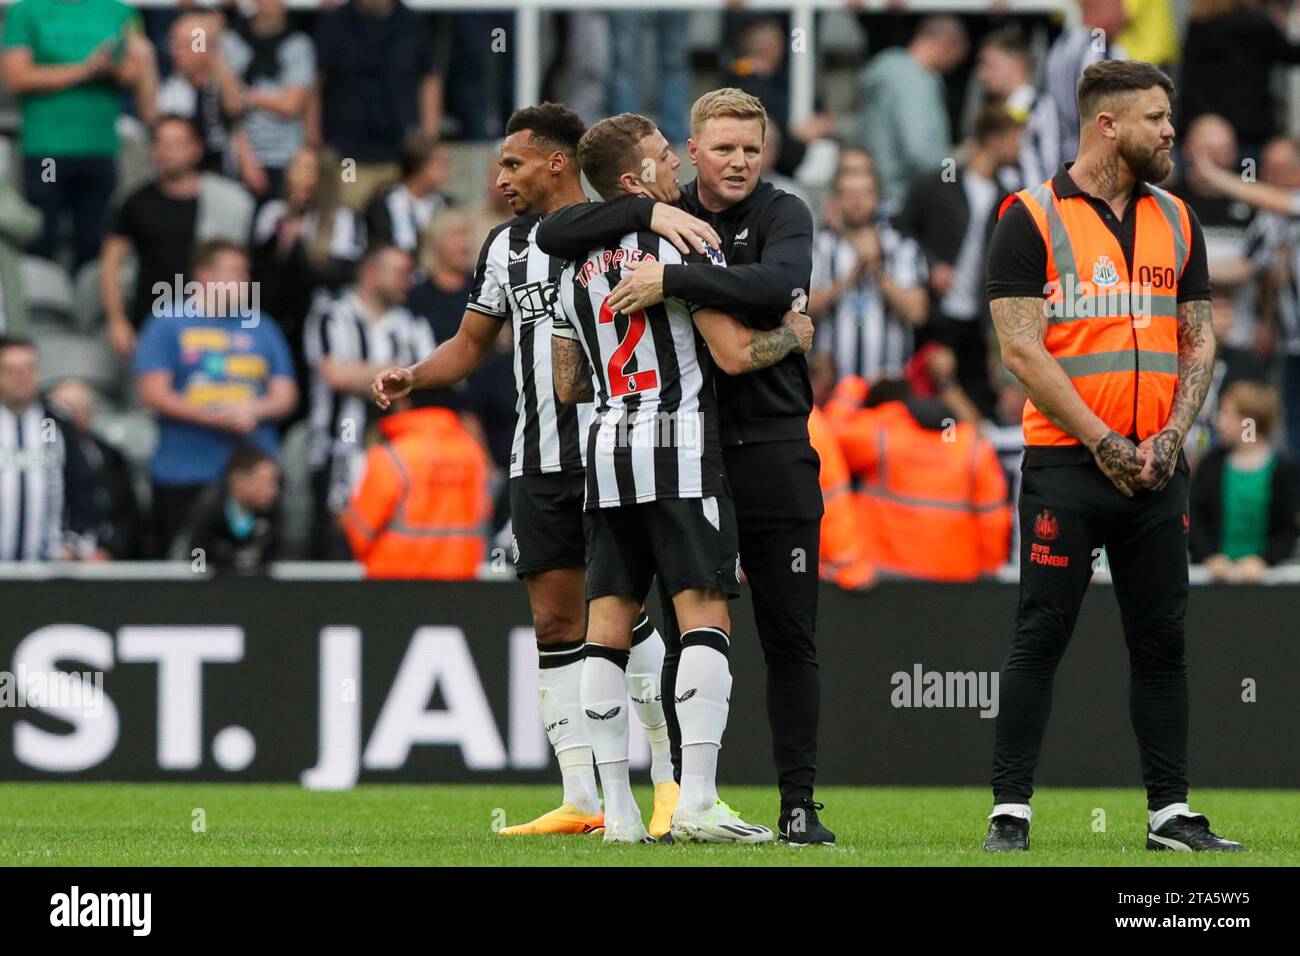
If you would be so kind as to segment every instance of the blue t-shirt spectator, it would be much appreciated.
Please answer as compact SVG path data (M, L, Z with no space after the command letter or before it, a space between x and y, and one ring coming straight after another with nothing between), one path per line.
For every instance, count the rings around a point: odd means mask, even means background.
M152 317L140 334L133 367L136 375L164 369L172 373L172 387L195 407L219 407L264 397L272 378L283 377L293 380L295 375L290 350L277 324L266 315L247 327L241 318L209 318L194 316ZM159 424L159 438L151 469L152 479L160 485L200 485L218 480L233 447L252 441L272 455L278 454L279 436L274 422L262 422L246 436L161 417Z

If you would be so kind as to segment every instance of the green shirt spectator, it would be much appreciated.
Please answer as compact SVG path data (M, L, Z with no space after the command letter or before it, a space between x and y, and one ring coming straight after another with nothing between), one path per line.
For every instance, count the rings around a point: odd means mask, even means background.
M35 66L87 67L92 57L104 48L115 65L122 60L128 35L141 31L139 13L119 0L21 0L11 10L6 22L3 43L6 53L18 47L29 50ZM122 105L122 94L105 69L78 82L52 89L21 91L22 153L26 156L115 156L118 148L115 124Z
M109 198L116 187L118 142L115 128L125 89L140 94L157 82L152 48L143 37L138 12L118 0L21 0L8 12L0 61L3 82L19 100L22 127L20 136L25 196L43 215L42 229L30 252L55 260L65 212L72 220L74 264L77 269L98 255Z

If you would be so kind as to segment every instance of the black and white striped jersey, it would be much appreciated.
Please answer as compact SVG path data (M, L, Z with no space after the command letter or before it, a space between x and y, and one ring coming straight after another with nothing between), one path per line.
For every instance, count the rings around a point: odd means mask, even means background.
M434 215L450 206L450 200L436 190L422 197L417 197L401 182L384 191L372 201L366 213L366 226L371 242L391 242L412 255L418 252L423 231Z
M814 350L834 356L837 376L856 375L868 380L901 375L914 350L914 334L911 324L888 304L880 280L864 276L844 294L816 324ZM920 245L883 220L876 227L882 251L884 271L898 286L915 289L927 282L928 272ZM818 232L814 241L811 289L816 290L828 287L855 269L859 258L856 247L849 237L830 230Z
M586 437L586 509L626 506L657 500L708 497L724 494L717 403L714 390L714 367L706 344L694 325L691 306L675 297L630 315L610 311L606 300L625 272L641 262L657 260L665 264L683 263L683 257L669 241L647 231L625 235L616 245L594 251L584 260L569 264L561 277L559 307L555 323L555 335L580 341L592 370L596 406Z
M330 468L329 497L334 511L343 507L364 463L365 431L374 409L369 394L335 391L318 371L323 357L374 363L385 366L414 364L431 352L431 336L406 308L399 306L376 317L351 289L336 298L321 296L304 324L304 357L311 367L309 463L313 471Z
M17 413L0 403L0 561L32 561L58 559L62 548L65 482L64 469L66 450L62 433L47 410L38 402Z
M510 460L510 477L560 472L575 472L583 470L585 449L580 439L591 413L591 405L565 406L557 401L552 378L551 339L559 276L566 262L543 253L536 245L535 234L541 215L522 216L493 228L482 247L466 308L503 321L511 320L514 337L514 368L516 395L516 424Z

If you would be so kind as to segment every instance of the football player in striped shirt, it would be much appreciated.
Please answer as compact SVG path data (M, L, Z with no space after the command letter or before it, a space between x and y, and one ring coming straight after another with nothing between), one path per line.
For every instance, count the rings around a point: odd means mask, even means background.
M443 388L465 379L484 362L502 328L509 322L514 331L517 420L511 459L510 490L516 573L527 585L539 650L539 695L543 722L561 769L564 787L563 804L535 820L499 831L503 836L592 832L604 825L591 754L579 701L584 645L583 447L579 440L590 412L557 403L552 382L551 327L558 280L564 261L547 256L535 245L536 226L542 215L573 202L585 202L576 161L577 144L585 129L576 113L557 103L544 103L512 114L501 150L497 185L518 216L492 230L482 247L468 305L457 333L412 367L387 369L374 379L372 395L382 409L416 388ZM673 778L667 726L658 692L664 652L663 640L643 613L628 623L628 638L633 644L622 705L625 711L629 695L650 740L656 811L652 828L667 833L678 790Z
M595 399L595 412L586 437L587 653L581 676L581 705L605 795L605 842L633 843L650 841L629 784L625 674L630 654L628 636L656 574L672 598L682 632L682 651L673 692L682 739L681 791L670 828L674 839L719 843L761 843L773 840L771 829L745 822L718 797L715 772L731 696L729 600L739 594L738 538L734 510L723 469L713 371L716 363L731 375L764 367L811 346L812 326L808 317L791 311L777 329L755 332L715 309L694 309L675 297L628 315L611 311L607 298L625 271L644 261L683 262L672 242L646 231L634 233L567 266L561 277L552 351L557 394L563 403ZM577 155L585 175L601 196L644 195L670 204L679 196L676 172L680 161L652 120L628 113L597 122L582 138ZM722 268L722 256L714 250L708 257Z

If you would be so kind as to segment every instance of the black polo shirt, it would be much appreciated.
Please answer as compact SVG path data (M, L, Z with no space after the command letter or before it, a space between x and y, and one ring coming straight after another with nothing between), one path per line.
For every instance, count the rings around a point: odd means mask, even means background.
M1017 199L1007 209L998 222L990 242L987 264L986 292L990 301L1008 297L1043 297L1046 282L1047 246L1025 205ZM1117 218L1107 201L1084 192L1067 172L1072 163L1063 165L1052 179L1053 190L1060 199L1083 195L1120 244L1130 275L1132 271L1136 229L1135 200L1151 192L1145 183L1137 183L1122 216ZM1188 210L1192 234L1186 265L1178 284L1177 299L1179 303L1211 298L1205 237L1199 221L1189 205ZM1086 447L1030 447L1026 448L1023 467L1062 464L1083 464L1093 459ZM1180 451L1180 468L1185 466Z

